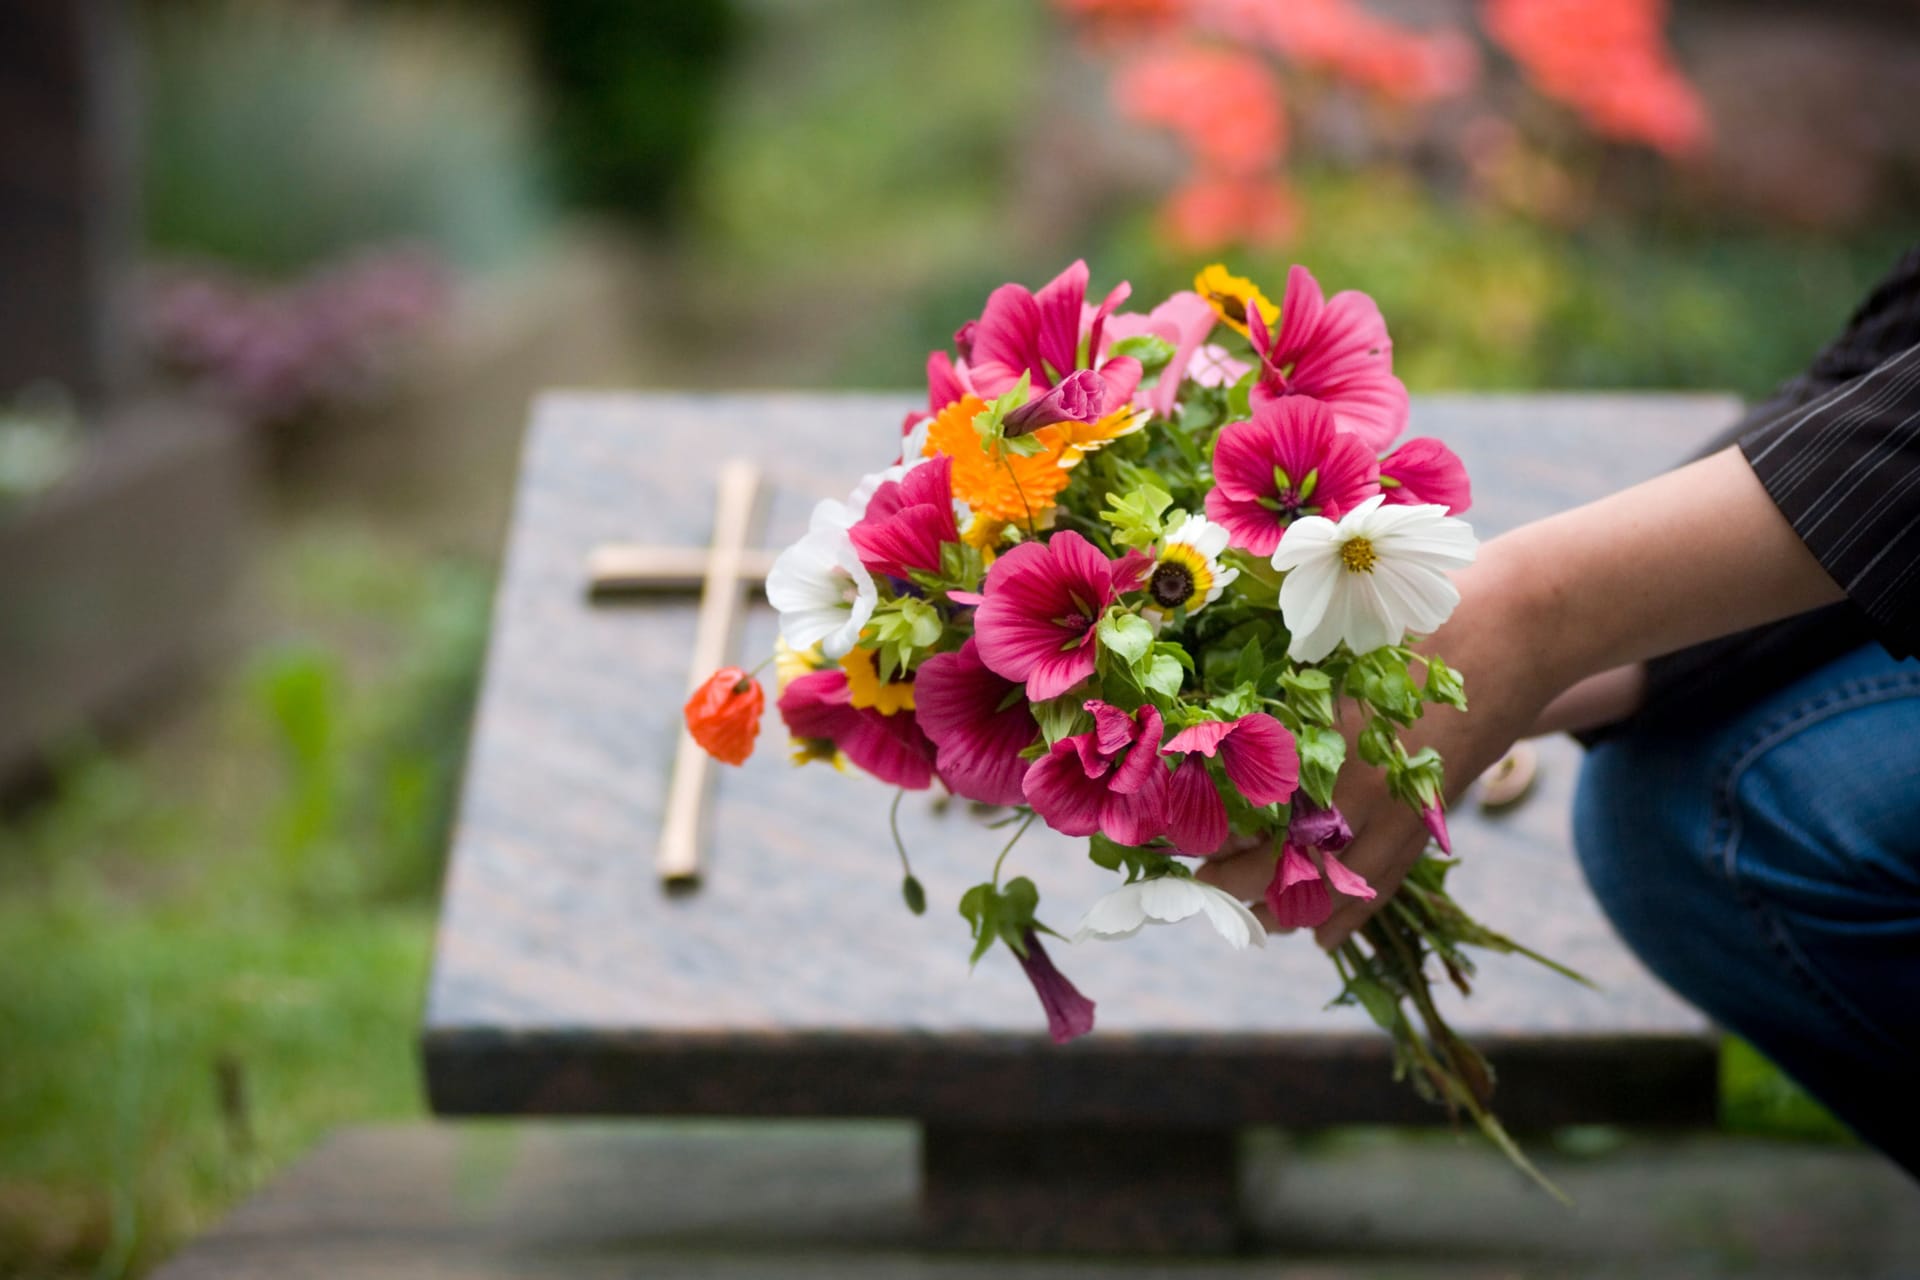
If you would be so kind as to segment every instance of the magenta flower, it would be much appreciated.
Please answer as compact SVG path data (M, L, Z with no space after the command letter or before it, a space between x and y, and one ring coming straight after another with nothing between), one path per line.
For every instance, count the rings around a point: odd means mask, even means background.
M1196 856L1207 856L1217 851L1229 835L1229 822L1224 803L1205 761L1198 752L1187 753L1174 771L1168 786L1167 817L1167 836L1181 853Z
M1079 370L1019 408L1007 414L1004 420L1005 435L1016 437L1055 423L1067 421L1085 423L1097 421L1118 404L1109 405L1110 392L1108 385L1100 375L1090 370Z
M920 727L936 746L936 768L949 789L959 796L985 804L1016 805L1024 799L1023 781L1030 763L1019 754L1038 737L1039 728L1018 685L991 671L979 657L977 641L970 638L959 651L933 655L919 665L915 679L915 714Z
M1084 706L1096 718L1094 730L1060 740L1029 768L1024 780L1024 793L1029 804L1049 826L1067 835L1086 836L1101 832L1123 845L1140 845L1162 834L1166 828L1168 772L1159 757L1164 726L1157 710L1147 703L1133 717L1100 700L1089 700Z
M1388 503L1413 504L1437 504L1445 506L1449 515L1457 515L1470 508L1471 487L1465 466L1453 451L1437 439L1423 437L1409 440L1380 460L1380 484Z
M1351 897L1370 900L1377 895L1364 879L1343 865L1335 855L1353 839L1351 829L1336 808L1323 809L1303 798L1295 804L1280 860L1264 895L1266 904L1277 925L1284 928L1317 927L1332 915L1331 888Z
M1392 373L1392 343L1377 304L1365 293L1345 290L1326 302L1314 277L1305 267L1291 267L1278 330L1269 331L1255 307L1248 316L1251 340L1261 362L1261 374L1254 390L1255 401L1303 394L1327 402L1341 430L1357 436L1367 448L1377 451L1389 445L1405 429L1410 405L1404 384Z
M937 415L942 409L969 394L976 394L964 356L958 363L946 351L936 350L929 354L926 368L928 387L928 413Z
M1027 696L1036 702L1055 698L1094 673L1096 661L1096 624L1120 592L1136 589L1152 561L1135 553L1112 561L1076 532L1062 531L1043 543L1022 543L997 559L988 572L974 624L980 657L988 668L1007 679L1027 684Z
M1136 390L1133 401L1137 407L1151 410L1163 416L1170 414L1181 383L1196 353L1212 330L1217 318L1212 306L1195 292L1183 291L1174 294L1148 314L1126 313L1113 315L1104 332L1109 343L1147 334L1158 337L1174 347L1174 354L1152 387Z
M1338 431L1330 408L1316 400L1295 396L1255 404L1251 421L1229 424L1216 437L1213 462L1215 487L1206 494L1206 516L1228 529L1232 545L1259 556L1269 556L1277 549L1287 526L1300 516L1319 515L1337 521L1345 512L1378 492L1379 462L1357 437Z
M1095 1003L1083 995L1057 968L1043 947L1035 930L1027 929L1023 936L1024 954L1016 953L1024 972L1033 986L1047 1016L1050 1036L1056 1044L1063 1044L1091 1031L1094 1025Z
M887 716L876 708L853 708L845 672L836 668L812 672L794 679L780 695L777 707L790 733L797 739L828 743L858 767L889 784L911 790L926 789L932 781L935 747L918 725L912 711L903 710Z
M1420 815L1423 823L1443 853L1451 857L1450 836L1443 806L1436 797L1423 805Z
M1096 308L1085 303L1089 274L1084 260L1075 262L1036 294L1012 282L993 291L979 319L956 334L974 388L983 399L991 399L1013 388L1025 374L1035 392L1050 389L1081 367L1082 338L1086 339L1084 350L1096 361L1104 349L1103 337L1107 316L1131 293L1128 284L1117 285ZM1106 412L1130 400L1141 376L1141 365L1131 357L1116 357L1097 362L1095 370L1107 385Z
M1205 721L1182 730L1164 745L1166 755L1196 753L1213 759L1217 754L1229 779L1251 805L1262 806L1287 802L1296 793L1299 777L1299 756L1293 735L1271 715L1256 712L1233 721Z
M869 572L905 579L913 569L939 573L942 544L960 541L952 499L951 479L952 457L940 456L915 465L900 480L881 483L869 500L863 516L850 530L851 540Z

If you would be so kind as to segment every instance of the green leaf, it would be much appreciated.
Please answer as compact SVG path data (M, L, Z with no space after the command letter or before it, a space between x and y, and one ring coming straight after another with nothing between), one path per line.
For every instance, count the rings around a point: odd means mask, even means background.
M1258 374L1257 367L1245 374L1229 389L1226 399L1226 414L1229 421L1238 421L1250 417L1250 394Z
M1279 681L1287 702L1305 722L1329 726L1336 720L1331 678L1326 672L1311 668L1291 670L1281 675Z
M1150 650L1154 641L1153 627L1138 615L1126 612L1115 605L1101 620L1098 626L1098 638L1101 645L1132 667L1139 666Z
M1323 807L1331 805L1335 782L1346 757L1346 742L1340 733L1328 727L1310 725L1304 727L1296 739L1301 762L1301 786L1316 803Z
M1069 694L1061 697L1033 704L1032 711L1048 746L1092 727L1092 718L1083 710L1084 695Z
M1148 690L1159 693L1168 698L1178 698L1182 687L1185 673L1179 661L1170 654L1155 652L1143 682Z
M1376 767L1385 767L1397 761L1401 754L1400 744L1393 724L1384 717L1374 715L1358 737L1358 748L1361 759Z
M1145 374L1150 375L1158 372L1168 364L1176 353L1176 348L1165 340L1153 334L1141 334L1115 342L1110 350L1110 355L1129 356L1139 361Z
M1423 708L1420 693L1409 675L1405 656L1391 648L1382 648L1357 658L1347 672L1346 687L1348 692L1367 701L1383 714L1403 725L1411 724L1421 716Z
M1162 516L1173 501L1172 495L1154 483L1142 482L1123 494L1110 492L1100 518L1114 529L1116 543L1125 547L1144 548L1156 542L1164 534L1165 526Z
M1347 984L1347 990L1367 1012L1380 1028L1393 1033L1400 1019L1399 1003L1386 987L1371 978L1357 976Z
M1261 673L1265 665L1265 654L1259 638L1256 636L1249 639L1240 653L1233 679L1236 684L1257 685Z
M1463 711L1467 709L1464 681L1460 674L1436 657L1425 658L1427 669L1424 694L1426 702L1450 706Z

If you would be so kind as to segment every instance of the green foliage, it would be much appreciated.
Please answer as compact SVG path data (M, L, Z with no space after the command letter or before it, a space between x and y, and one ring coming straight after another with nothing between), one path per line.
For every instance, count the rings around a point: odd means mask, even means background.
M879 674L882 681L891 681L898 672L909 669L930 651L943 635L944 625L940 614L930 603L917 597L903 596L885 602L875 610L870 623L879 642Z
M680 210L687 182L711 136L724 69L741 33L735 5L725 0L676 0L671 4L637 7L629 0L511 0L522 18L551 111L550 127L560 180L569 196L587 204L659 223Z
M256 5L199 1L145 7L144 199L150 243L168 253L202 255L263 272L294 273L372 242L425 241L462 266L484 268L511 261L545 230L550 218L528 85L505 32L482 19L374 6Z
M1101 517L1114 531L1114 543L1120 547L1143 549L1157 542L1165 531L1164 515L1173 502L1173 496L1150 481L1143 481L1125 493L1109 493Z
M997 941L1003 942L1020 957L1026 956L1026 936L1029 931L1045 930L1035 919L1039 898L1037 887L1027 877L1016 877L1002 886L985 881L967 890L959 903L959 912L969 923L975 944L969 961L975 965Z

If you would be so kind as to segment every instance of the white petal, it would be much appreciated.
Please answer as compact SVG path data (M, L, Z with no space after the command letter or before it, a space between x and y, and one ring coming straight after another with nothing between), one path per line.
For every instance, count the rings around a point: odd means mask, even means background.
M1122 886L1099 899L1084 914L1073 936L1075 944L1089 938L1118 939L1132 936L1145 925L1147 917L1141 906L1140 890L1144 885L1138 883Z
M1422 567L1382 560L1376 567L1373 575L1382 594L1394 599L1396 610L1407 630L1429 635L1446 621L1460 600L1459 591L1445 575Z
M1162 923L1176 923L1203 910L1204 895L1200 892L1197 882L1181 877L1163 877L1142 882L1140 899L1143 910L1150 919Z
M1335 560L1324 559L1305 563L1289 571L1282 582L1279 594L1279 605L1283 621L1294 636L1315 631L1325 618L1342 571Z
M1361 654L1399 641L1405 633L1405 623L1380 592L1371 573L1350 574L1347 589L1343 592L1346 608L1345 618L1342 624L1342 637L1354 653Z
M1288 527L1271 559L1272 566L1277 570L1286 571L1317 558L1333 554L1333 542L1340 529L1331 521L1319 516L1309 516L1296 520Z
M1218 933L1236 950L1243 950L1250 945L1264 947L1266 943L1266 931L1250 910L1236 897L1212 886L1202 886L1207 892L1203 904L1208 919Z

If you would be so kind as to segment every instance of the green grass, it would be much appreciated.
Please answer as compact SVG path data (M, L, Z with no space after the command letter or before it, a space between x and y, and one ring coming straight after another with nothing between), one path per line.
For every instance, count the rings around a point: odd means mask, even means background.
M53 795L0 828L0 1134L0 1275L136 1275L339 1123L419 1115L423 1111L415 1044L430 949L440 857L487 613L483 573L350 530L321 527L270 543L256 587L267 623L257 650L200 710L138 749L70 751Z

